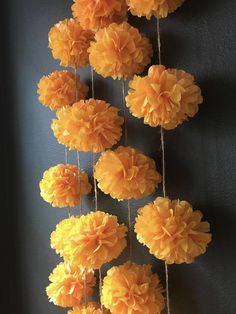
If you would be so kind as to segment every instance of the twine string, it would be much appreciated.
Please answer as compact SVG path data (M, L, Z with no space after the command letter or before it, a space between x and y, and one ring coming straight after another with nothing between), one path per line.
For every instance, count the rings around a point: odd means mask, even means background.
M128 228L129 246L129 260L133 259L132 258L132 216L130 200L127 201L128 217ZM122 94L123 102L124 120L124 132L125 146L129 145L128 144L128 136L127 111L125 104L125 81L123 78L122 83Z
M162 182L163 196L166 197L166 175L165 156L165 142L164 131L162 127L160 128L161 140L162 162ZM166 295L167 309L167 313L170 314L170 303L169 284L169 276L168 265L165 261L165 270L166 290ZM161 56L161 44L160 25L160 21L161 20L157 19L157 38L158 58L158 62L161 66L162 63Z

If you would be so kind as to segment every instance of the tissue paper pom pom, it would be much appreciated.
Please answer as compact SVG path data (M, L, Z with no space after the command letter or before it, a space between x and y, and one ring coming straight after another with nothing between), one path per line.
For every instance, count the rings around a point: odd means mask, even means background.
M170 13L174 12L177 8L181 6L184 1L185 0L141 0L143 1L137 0L127 0L127 3L132 14L139 17L144 16L149 20L152 16L156 16L158 18L164 18Z
M153 160L134 148L119 146L116 150L112 151L110 150L103 153L95 166L95 172L94 176L98 182L98 186L105 194L109 194L112 198L120 200L133 198L135 199L139 199L148 195L154 192L157 186L161 181L161 175L156 170L155 162Z
M74 0L74 3L72 7L73 15L79 22L83 29L90 29L96 32L100 28L106 27L113 22L120 23L127 19L127 6L125 0Z
M80 202L80 198L84 195L88 194L91 190L91 186L88 180L87 174L74 165L69 165L59 164L50 168L44 172L43 177L39 184L42 198L47 202L51 203L52 207L72 207L77 206Z
M117 221L117 217L100 211L92 212L86 215L82 215L71 231L65 250L66 255L68 256L73 264L88 268L98 269L104 264L118 257L125 247L127 243L125 237L128 228L122 224L120 226Z
M52 110L58 109L64 106L72 105L76 100L84 99L87 95L88 89L87 85L80 81L80 77L77 73L75 80L75 76L72 72L66 71L56 71L47 76L43 76L40 80L38 84L38 89L39 101L44 105L48 107Z
M157 274L152 273L151 269L151 265L139 265L129 262L127 262L120 266L111 268L107 273L107 275L104 279L102 290L102 304L114 314L143 314L141 313L150 314L156 314L161 312L165 308L164 298L162 294L163 290L158 278Z
M148 38L143 33L139 33L138 29L131 26L125 22L121 24L112 23L109 27L100 30L96 33L94 42L92 42L90 47L88 50L90 63L97 73L105 77L111 76L113 79L130 78L136 73L141 73L144 69L146 65L150 63L152 54L153 53L151 44Z
M79 218L80 217L72 216L71 217L64 219L61 221L56 225L56 229L51 233L51 247L57 251L55 252L66 259L67 257L65 253L64 249L69 237L69 235L72 229L77 222Z
M73 19L66 19L54 25L51 29L49 33L49 46L52 50L53 58L60 60L60 66L83 68L88 62L88 54L87 50L90 45L90 43L94 38L94 34L89 30L83 30L77 21Z
M129 94L126 98L126 104L134 116L140 118L144 118L144 123L153 127L160 126L166 129L173 129L189 117L193 117L198 111L198 106L203 101L200 88L196 85L195 85L193 76L181 70L173 69L167 69L161 65L150 66L148 75L144 77L135 76L129 85L130 87Z
M109 312L109 311L105 309L101 309L101 305L96 302L87 302L89 303L85 304L75 307L66 314L108 314Z
M50 302L52 302L56 305L63 307L70 307L78 305L83 298L92 294L93 292L93 288L96 283L96 279L94 275L93 271L84 270L77 266L73 266L69 263L65 262L58 264L49 277L50 283L48 287L46 288L46 292L49 298Z
M138 216L136 219L135 230L139 242L146 245L150 249L150 253L155 255L159 259L165 260L168 264L192 263L195 257L205 253L208 244L211 240L211 234L209 234L210 227L208 222L202 222L202 213L199 211L193 211L192 206L186 201L175 200L171 201L169 198L158 197L155 201L139 209Z
M85 101L82 100L72 105L71 107L63 108L57 111L57 119L54 119L51 127L59 143L65 145L71 149L87 152L89 151L96 152L100 152L111 147L118 142L121 136L122 132L121 126L124 119L118 115L118 109L101 100L90 99Z

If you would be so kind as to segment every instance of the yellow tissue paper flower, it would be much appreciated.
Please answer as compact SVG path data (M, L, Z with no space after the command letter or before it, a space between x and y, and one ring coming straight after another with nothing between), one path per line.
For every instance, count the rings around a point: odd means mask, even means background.
M65 254L73 264L80 265L85 268L99 269L104 264L118 257L126 246L127 244L126 238L127 228L124 224L118 224L117 217L101 211L97 211L95 212L91 212L86 215L81 215L70 232L64 250Z
M101 28L107 27L113 22L120 23L127 20L127 6L125 0L74 0L74 4L72 5L72 9L73 15L79 22L82 28L97 31Z
M83 30L79 23L75 20L71 18L72 19L66 19L55 24L51 29L48 36L49 40L49 48L51 48L53 57L59 60L61 66L81 68L85 66L88 62L88 54L87 50L90 45L90 43L94 38L94 34L89 30Z
M146 65L150 63L153 52L151 43L145 35L139 32L137 28L133 27L126 22L119 24L113 23L106 28L100 29L95 35L95 41L91 42L91 46L88 50L90 63L96 72L104 77L111 77L114 79L131 78L134 74L141 73L144 69Z
M88 90L88 86L80 81L80 75L76 73L76 79L74 73L67 71L55 71L47 76L43 76L40 80L38 84L38 90L39 100L44 106L49 107L52 111L66 106L71 105L77 100L83 99L86 97Z
M63 307L70 307L77 306L80 302L85 296L90 296L93 292L93 288L96 283L96 279L94 275L93 271L86 270L86 271L78 266L73 266L69 263L65 262L58 264L49 277L50 283L46 290L49 300L56 305Z
M160 126L166 129L172 129L176 127L189 117L193 117L198 111L198 106L203 101L200 88L195 84L193 76L182 70L172 69L167 69L162 65L155 65L150 67L147 76L143 77L135 76L133 80L129 82L130 89L129 94L126 98L126 104L130 111L135 117L144 118L144 123L153 127Z
M96 302L88 302L88 303L75 307L66 314L108 314L109 312L108 310L104 309L102 311L101 306L101 305Z
M168 198L158 197L155 201L139 209L137 218L136 219L135 230L139 242L145 245L149 248L151 254L155 255L159 259L166 261L169 264L192 263L195 257L205 253L207 246L211 240L210 227L208 222L202 220L202 213L199 211L193 211L192 207L187 201L174 200L172 201Z
M84 195L90 193L92 187L89 182L87 174L79 169L76 165L71 165L59 164L50 168L44 172L43 177L39 184L40 188L40 194L45 201L49 203L54 207L60 207L58 208L67 207L74 207L80 204L80 198Z
M122 134L122 130L121 126L124 120L121 116L118 115L118 109L114 107L102 100L88 99L90 100L82 100L73 104L71 107L63 108L57 111L57 119L54 119L51 127L58 142L72 149L86 152L90 151L95 152L100 152L108 148L110 148L119 141Z
M106 276L103 281L102 292L102 296L101 300L103 305L110 310L112 314L159 314L164 309L165 305L164 298L162 294L163 290L158 278L157 274L152 273L151 269L151 265L139 265L129 262L126 263L120 266L113 267L108 271Z
M143 1L137 0L127 0L128 7L132 14L139 17L144 16L149 20L152 16L156 16L158 18L165 18L168 14L173 12L179 7L183 4L184 0L141 0Z
M133 198L135 199L139 199L153 193L161 181L161 175L157 172L154 160L150 158L134 148L120 146L113 151L109 150L103 153L95 166L95 171L94 176L98 182L98 186L105 194L109 194L112 198L120 200Z

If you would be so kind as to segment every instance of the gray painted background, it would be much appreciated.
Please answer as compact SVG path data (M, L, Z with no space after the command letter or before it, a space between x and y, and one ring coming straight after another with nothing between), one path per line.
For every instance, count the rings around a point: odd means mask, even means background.
M235 274L236 256L235 247L236 189L236 151L235 147L236 135L235 119L236 115L236 83L235 52L236 2L231 0L186 0L185 4L173 14L161 22L163 63L169 67L177 67L193 73L204 94L204 102L198 115L189 122L166 134L167 184L168 195L172 198L180 198L190 201L196 209L202 210L206 219L210 221L213 234L213 241L205 255L197 259L193 265L170 266L170 290L172 314L234 314L236 310L236 278ZM51 120L54 114L39 104L36 95L37 83L42 76L58 69L58 62L52 59L51 53L47 47L47 32L53 24L70 15L70 6L72 1L52 0L9 0L4 9L1 30L4 36L1 52L1 66L2 113L1 134L4 141L2 171L4 184L2 240L2 257L3 299L1 308L6 307L8 313L37 314L65 313L66 311L49 303L44 291L48 281L47 277L59 259L49 245L49 236L54 227L66 214L65 210L52 208L40 198L38 184L43 171L49 167L64 161L64 148L57 143L50 128ZM142 150L155 159L160 170L160 151L159 130L142 125L142 121L129 116L129 144ZM95 75L95 97L106 100L117 106L122 107L121 82L102 78ZM162 262L158 262L148 254L147 249L138 244L134 236L133 243L135 247L134 260L140 263L151 263L164 282L164 268ZM124 203L119 203L99 193L99 208L118 215L121 222L127 222L126 208ZM131 23L137 26L151 38L155 47L155 20L148 22L144 19L132 18ZM82 154L82 167L91 174L92 154ZM133 217L137 208L154 197L137 202L132 202ZM89 83L90 77L89 68L80 71L82 77ZM86 198L86 210L92 209L93 198ZM114 263L118 264L127 258L127 251ZM74 153L70 153L69 158L70 162L76 162Z

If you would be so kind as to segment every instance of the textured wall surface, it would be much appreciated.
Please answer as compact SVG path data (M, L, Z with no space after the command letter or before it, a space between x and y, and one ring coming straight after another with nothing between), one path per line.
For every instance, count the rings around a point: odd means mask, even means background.
M197 259L193 265L170 266L170 291L172 314L234 314L236 310L236 282L235 269L236 261L235 238L236 203L236 128L235 124L236 112L236 78L235 55L236 2L231 0L186 0L185 4L173 14L161 22L163 63L169 67L179 67L193 74L204 93L204 102L197 117L166 134L167 191L171 198L180 198L190 201L196 209L202 210L206 219L211 222L213 241L205 255ZM52 133L50 126L54 114L38 103L36 92L36 85L41 76L59 68L58 62L52 59L51 53L47 47L47 34L50 27L56 22L69 16L71 1L53 0L8 0L4 11L3 28L6 38L1 54L1 82L3 109L1 128L4 141L3 154L5 158L2 168L4 183L4 209L3 244L2 269L6 295L3 302L7 307L9 313L36 314L49 313L65 313L65 310L56 307L48 302L44 290L48 282L48 275L59 259L49 245L49 237L57 222L66 216L66 211L53 208L43 201L39 194L38 183L44 170L53 165L64 161L64 148L58 144ZM161 171L159 130L143 125L142 121L129 116L129 144L142 150L156 160ZM95 74L95 97L106 100L117 106L122 108L121 82L104 79ZM119 203L99 193L99 208L117 215L122 223L127 221L126 203ZM133 236L135 262L151 263L164 282L164 265L150 256L146 248L140 246ZM148 22L144 19L132 18L130 22L148 35L155 46L156 26L154 19ZM91 174L92 154L82 154L82 167ZM133 218L138 207L156 196L132 203ZM90 76L89 67L80 72L82 77L89 82ZM93 209L93 197L86 199L86 210ZM119 260L114 263L119 264L128 257L125 251ZM70 162L76 162L75 153L70 153L69 158ZM5 270L8 265L9 273Z

